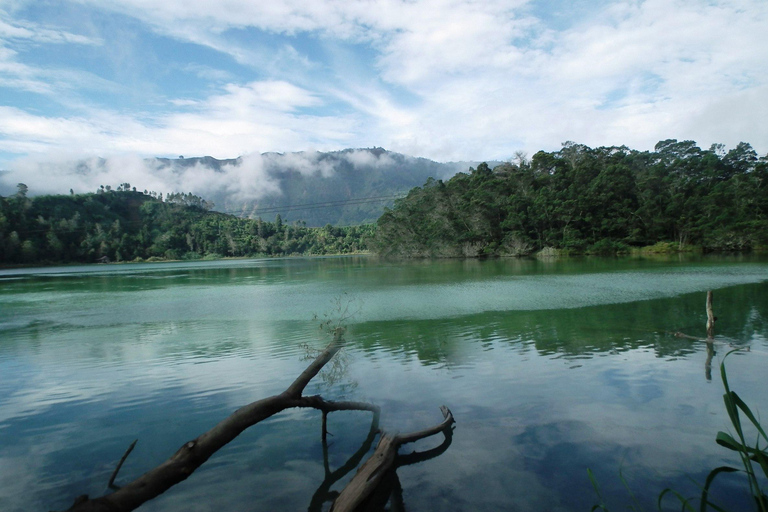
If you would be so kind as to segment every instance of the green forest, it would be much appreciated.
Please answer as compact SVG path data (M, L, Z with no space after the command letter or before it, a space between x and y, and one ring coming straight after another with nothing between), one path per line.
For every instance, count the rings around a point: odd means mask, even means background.
M522 256L541 251L552 254L614 254L634 251L760 251L768 248L768 157L759 157L751 146L743 142L728 151L720 144L703 151L695 142L670 139L658 143L653 151L640 152L623 146L594 148L568 141L556 152L539 151L529 159L522 154L491 169L486 163L444 181L431 178L399 200L372 225L312 228L299 221L285 223L278 214L274 222L243 218L212 211L213 204L191 193L160 194L137 191L126 182L114 189L102 186L96 193L30 197L25 184L19 184L17 194L0 198L0 264L34 264L84 262L106 262L260 256L347 254L369 250L391 257L457 257Z
M379 218L372 248L383 255L403 257L468 257L530 254L541 250L556 254L616 254L644 248L650 251L744 251L765 249L768 244L768 157L759 158L750 144L742 142L728 152L719 143L704 151L693 142L670 139L658 143L653 151L640 152L623 146L592 148L568 141L556 152L539 151L529 160L523 154L494 168L482 164L466 173L460 173L445 181L430 179L421 187L414 188Z
M103 187L96 193L28 197L27 186L19 183L16 195L0 199L0 264L30 264L96 262L144 261L255 256L318 255L360 252L365 249L365 240L372 235L374 226L306 228L302 223L284 224L278 214L274 222L241 218L231 215L210 211L212 204L193 194L173 193L163 198L162 194L138 192L126 182L115 189Z

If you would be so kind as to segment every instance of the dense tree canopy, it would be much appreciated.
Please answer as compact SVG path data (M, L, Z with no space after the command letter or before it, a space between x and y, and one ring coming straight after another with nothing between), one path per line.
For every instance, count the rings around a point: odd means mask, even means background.
M623 146L592 148L567 141L557 152L538 152L529 161L519 154L515 160L490 169L485 163L445 181L430 179L421 187L414 188L379 218L374 248L384 255L415 256L451 256L522 255L549 247L575 253L612 253L667 241L679 250L694 245L706 250L749 250L768 244L768 157L759 158L750 145L744 142L727 152L721 144L702 151L695 142L670 139L658 143L653 152L639 152Z
M125 261L152 259L194 259L206 257L350 253L365 250L366 237L372 233L374 226L306 228L302 223L286 224L279 219L274 223L255 219L245 219L208 210L214 205L197 196L179 193L167 194L164 201L161 195L137 192L126 183L114 190L109 186L100 188L97 193L27 197L27 187L19 183L18 194L0 200L0 263L39 263Z
M698 247L706 251L741 251L768 247L768 157L759 158L751 146L743 142L728 151L718 143L703 151L695 142L670 139L658 143L653 151L638 152L623 146L592 148L568 141L556 152L539 151L529 161L523 154L492 169L485 163L444 181L431 178L421 187L416 187L380 217L376 226L307 228L302 222L287 223L278 215L273 223L209 211L214 205L195 195L142 193L124 182L115 189L103 186L94 194L28 197L27 185L19 184L15 195L0 199L0 263L127 261L150 259L193 259L205 257L348 253L372 249L384 255L416 257L472 257L490 255L525 255L548 247L572 253L614 253L654 244L675 250Z

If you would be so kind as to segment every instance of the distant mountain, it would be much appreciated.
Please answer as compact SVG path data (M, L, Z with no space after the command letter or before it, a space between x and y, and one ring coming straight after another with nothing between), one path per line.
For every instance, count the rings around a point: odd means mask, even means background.
M240 216L273 221L278 213L285 222L304 221L308 226L355 225L376 221L387 206L392 206L395 197L403 196L412 188L424 184L428 178L447 179L459 172L477 166L481 162L461 162L439 163L428 159L413 157L377 148L324 152L310 151L291 153L254 153L231 159L217 159L209 156L189 158L141 158L126 156L32 163L28 162L13 170L0 173L0 195L15 195L17 182L27 183L30 196L45 194L85 193L130 185L139 191L146 190L166 194L173 192L192 193L216 204L215 210Z
M217 204L215 210L253 218L259 217L271 221L279 213L284 222L303 221L309 226L348 225L375 222L387 206L392 206L395 197L404 195L413 187L422 185L429 178L446 179L461 171L466 171L472 166L477 166L479 162L462 162L440 163L428 159L412 157L378 148L350 149L332 152L265 153L258 156L258 177L266 186L257 188L257 197L248 197L248 191L234 190L230 187L222 187L216 190L192 190ZM234 159L218 160L212 157L165 159L155 159L161 168L168 168L182 177L195 169L206 168L221 173L237 174L237 168L253 167L253 156Z

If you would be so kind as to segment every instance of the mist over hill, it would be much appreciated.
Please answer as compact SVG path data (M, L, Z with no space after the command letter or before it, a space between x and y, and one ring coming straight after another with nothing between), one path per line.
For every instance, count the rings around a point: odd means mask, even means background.
M310 226L359 224L376 221L386 206L392 206L395 197L402 195L415 186L420 186L429 178L446 179L461 171L477 166L479 162L457 162L443 163L387 151L381 148L368 148L326 152L309 151L292 153L254 153L231 159L217 159L209 156L188 158L142 158L127 156L56 161L24 161L0 175L0 196L15 193L17 182L28 184L30 195L96 191L102 185L117 186L127 182L140 191L147 190L166 194L170 192L191 192L215 203L215 210L247 217L271 220L278 214L287 222L303 220Z

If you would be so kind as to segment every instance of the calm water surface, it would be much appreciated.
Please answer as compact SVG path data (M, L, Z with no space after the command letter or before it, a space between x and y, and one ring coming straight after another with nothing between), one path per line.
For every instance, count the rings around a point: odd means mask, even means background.
M645 509L654 511L657 494L667 486L691 496L713 467L739 462L714 443L716 431L728 429L717 365L732 346L750 348L727 359L731 385L756 410L768 415L768 260L756 258L700 258L688 261L623 259L382 262L366 256L0 270L0 511L62 510L79 494L102 495L114 466L133 438L140 440L120 473L118 481L129 481L169 457L178 447L246 403L283 390L307 364L308 347L319 348L327 341L317 327L339 296L357 312L349 321L348 344L340 365L311 384L306 394L322 393L326 398L370 401L381 405L384 429L414 431L441 421L439 405L448 405L458 421L451 445L438 457L397 470L407 510L589 510L597 500L585 470L593 469L610 506L623 511L630 499L619 478L620 470ZM255 511L323 509L313 497L325 478L319 412L293 409L253 427L213 457L189 479L140 509L148 511ZM346 412L330 415L329 469L339 468L364 445L371 421L368 412ZM705 344L673 337L669 330L704 335L706 289L714 289L718 344L709 375ZM749 506L744 481L722 477L716 496L735 510ZM441 439L419 441L414 449L427 450L440 444ZM351 474L332 486L340 490Z

